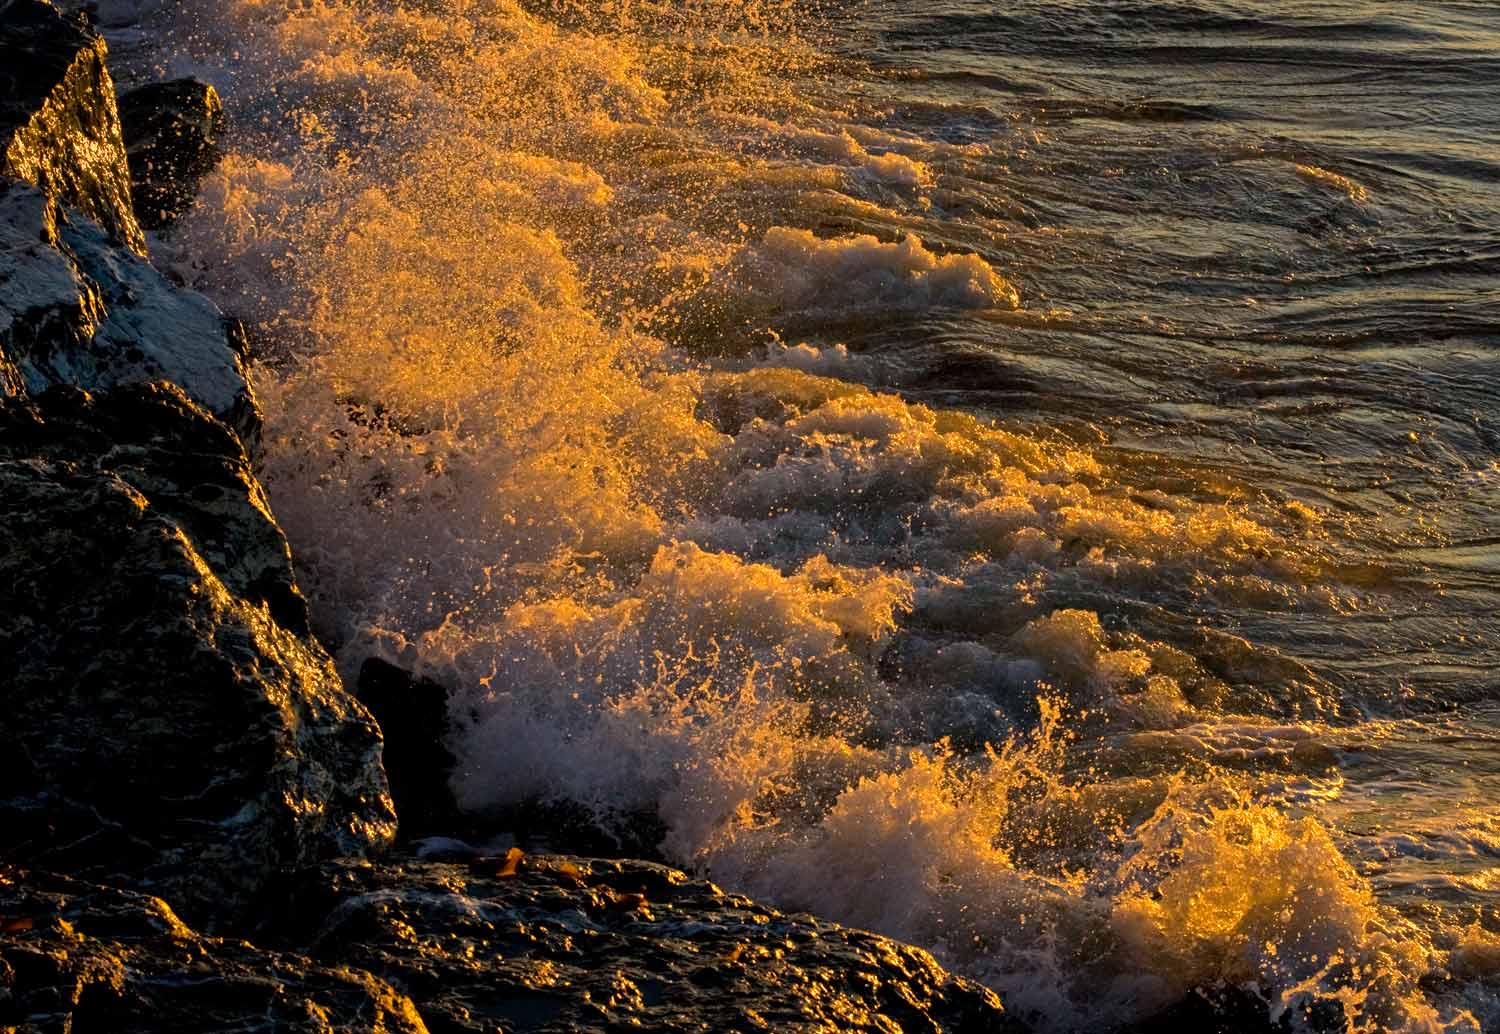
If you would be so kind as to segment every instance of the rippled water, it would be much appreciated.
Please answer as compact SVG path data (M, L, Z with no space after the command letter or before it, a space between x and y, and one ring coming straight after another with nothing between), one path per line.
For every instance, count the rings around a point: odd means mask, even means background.
M998 331L977 327L943 335L923 361L923 390L1043 423L1080 416L1107 434L1110 448L1146 454L1152 475L1236 480L1240 491L1302 502L1318 510L1326 540L1368 595L1335 617L1233 607L1194 614L1304 661L1328 683L1323 702L1351 727L1337 799L1324 810L1349 837L1344 845L1391 898L1419 913L1434 900L1488 903L1500 861L1492 800L1500 783L1496 722L1500 659L1500 323L1496 319L1500 191L1500 11L1479 3L1250 3L961 4L915 13L892 4L877 39L870 95L947 138L1003 129L1024 138L1003 161L1006 216L1024 226L992 239L984 254L1059 313Z
M544 803L580 808L604 831L765 898L913 940L1001 991L1010 1009L1046 1030L1108 1029L1238 987L1238 1020L1323 1030L1481 1030L1500 1026L1500 681L1500 453L1499 194L1500 12L1472 3L938 3L528 3L494 0L211 0L115 32L136 63L208 77L227 95L236 143L196 210L155 253L254 325L270 422L264 470L327 639L347 672L378 653L453 685L462 803L501 821Z

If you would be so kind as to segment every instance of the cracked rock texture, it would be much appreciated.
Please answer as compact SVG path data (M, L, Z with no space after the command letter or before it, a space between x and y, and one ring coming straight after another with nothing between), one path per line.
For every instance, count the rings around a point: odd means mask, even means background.
M7 747L0 755L0 860L141 887L170 901L185 917L214 926L242 924L254 916L284 870L335 856L356 856L384 848L394 837L395 819L380 762L381 734L366 710L344 689L326 653L307 632L306 607L293 582L288 550L237 438L170 383L123 388L96 398L76 389L55 388L34 401L0 403L0 612L0 736Z
M144 235L132 208L129 173L113 85L106 63L106 44L80 17L66 15L44 0L0 0L0 143L0 173L32 183L51 198L61 200L85 213L108 231L112 238L142 256L146 250Z
M234 427L253 448L260 417L247 378L235 326L203 295L173 285L143 259L111 241L97 224L21 181L0 179L0 391L13 396L64 383L92 390L164 379L175 381L194 400Z

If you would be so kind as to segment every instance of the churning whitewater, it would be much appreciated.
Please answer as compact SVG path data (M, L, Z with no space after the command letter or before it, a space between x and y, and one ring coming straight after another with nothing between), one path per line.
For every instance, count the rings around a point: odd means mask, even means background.
M1226 446L1224 407L1192 395L1209 373L1313 400L1339 376L1161 352L1176 322L1228 340L1237 329L1212 284L1266 293L1300 262L1291 230L1237 216L1180 213L1143 194L1171 145L1195 155L1211 110L1028 108L1040 85L974 96L1005 64L1005 32L984 61L883 57L925 6L715 2L518 3L513 0L210 0L147 14L128 58L217 84L233 117L233 145L195 209L153 253L251 327L268 424L261 466L324 638L348 674L378 655L452 686L460 804L479 812L565 804L615 835L740 891L914 942L999 991L1009 1011L1046 1031L1099 1030L1144 1020L1203 989L1240 992L1255 1014L1298 1030L1476 1032L1500 1022L1500 914L1492 904L1500 828L1456 796L1374 823L1360 762L1442 738L1384 653L1416 627L1372 628L1369 615L1443 615L1440 578L1392 545L1436 548L1463 535L1442 522L1491 497L1466 495L1428 530L1337 498L1272 426L1252 445ZM1370 188L1325 154L1252 148L1245 130L1224 167L1296 214L1363 241L1382 217ZM1169 252L1206 284L1195 309L1133 291L1130 278ZM1212 239L1238 218L1287 268L1225 271ZM1475 650L1487 649L1483 585L1460 579L1451 590ZM1424 668L1436 700L1464 668L1436 645ZM1069 275L1097 277L1091 318ZM1135 405L1147 377L1185 385ZM1412 846L1422 821L1455 837ZM1475 494L1498 479L1472 465ZM1409 881L1401 859L1433 862Z

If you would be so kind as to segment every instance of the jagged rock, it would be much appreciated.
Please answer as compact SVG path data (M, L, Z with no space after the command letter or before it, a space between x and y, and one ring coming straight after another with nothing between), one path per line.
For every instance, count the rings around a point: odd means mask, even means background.
M171 384L125 387L94 399L77 389L55 388L31 402L0 402L0 646L0 860L142 887L211 929L253 918L282 870L331 857L369 853L391 842L396 826L380 760L381 735L368 713L343 688L326 653L307 633L306 607L292 580L289 554L237 438Z
M265 951L245 942L204 937L183 923L163 900L124 889L107 888L49 874L0 871L0 1032L21 1030L41 1034L107 1030L111 1034L202 1034L226 1031L273 1034L428 1034L410 1001L367 972L320 966L294 954Z
M190 78L147 84L119 96L119 109L132 179L132 194L136 216L145 228L154 230L164 227L190 206L202 180L219 161L218 139L224 128L223 106L214 87Z
M646 863L557 857L527 858L516 866L496 858L467 865L332 863L302 877L288 904L287 942L325 966L364 970L410 997L432 1031L641 1031L934 1032L999 1034L1016 1030L993 993L947 973L923 950L805 916L781 914L665 867Z
M127 159L103 40L80 18L66 16L45 0L0 0L0 173L32 183L49 196L77 208L106 228L115 240L144 256L146 241L132 209Z
M385 735L384 763L400 824L400 834L406 839L453 831L459 826L459 813L449 782L456 760L446 745L449 736L448 692L444 686L373 657L361 666L355 695L373 714Z
M190 397L233 426L253 449L259 426L259 414L244 370L243 339L232 334L222 313L201 294L174 286L144 260L112 243L97 225L32 187L14 180L0 180L0 390L11 396L40 391L53 384L73 384L94 392L125 384L165 379L177 382Z

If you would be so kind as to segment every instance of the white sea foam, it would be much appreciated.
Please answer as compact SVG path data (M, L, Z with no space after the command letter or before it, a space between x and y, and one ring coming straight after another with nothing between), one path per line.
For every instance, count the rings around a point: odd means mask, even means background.
M1246 640L1204 629L1166 641L1200 603L1223 599L1329 611L1358 601L1321 557L1315 521L1290 526L1244 493L1167 491L1137 484L1131 464L1041 428L1012 427L873 390L875 361L842 347L774 346L765 365L734 371L691 358L787 322L987 313L1022 303L994 259L936 244L924 228L945 145L818 111L797 89L802 59L817 56L774 5L623 5L553 23L508 0L443 5L218 0L197 10L172 62L221 80L242 135L164 252L255 329L277 360L258 374L268 417L265 473L324 634L348 673L373 652L440 678L454 688L460 801L477 810L566 799L616 829L642 811L662 820L667 857L775 901L916 940L1002 991L1011 1010L1059 1030L1146 1017L1202 986L1247 988L1299 1030L1313 1001L1343 1003L1352 1030L1476 1030L1473 1019L1435 1013L1416 983L1446 962L1489 973L1483 936L1440 949L1382 910L1323 825L1287 814L1270 783L1216 769L1170 774L1224 750L1212 730L1227 704L1257 693L1314 713L1325 703L1313 673ZM828 210L874 214L901 233L814 232ZM1097 603L1122 596L1181 619L1138 629ZM1141 764L1089 770L1114 752Z
M869 234L826 240L807 230L773 226L759 243L746 247L734 259L727 273L728 286L740 301L758 303L771 312L835 311L840 313L872 309L906 310L948 306L962 308L1014 308L1020 303L1016 289L980 257L970 254L940 255L926 248L914 233L896 242L882 242Z
M838 378L868 384L878 377L878 367L870 357L851 353L847 345L838 344L822 348L805 343L793 346L776 344L769 347L763 363L768 366L779 366L817 375Z

